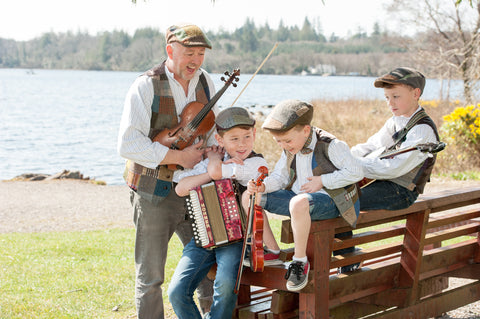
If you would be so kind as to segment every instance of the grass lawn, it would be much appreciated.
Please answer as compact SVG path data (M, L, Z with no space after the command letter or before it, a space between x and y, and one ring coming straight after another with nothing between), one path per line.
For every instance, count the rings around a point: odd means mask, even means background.
M3 318L136 318L134 300L134 229L110 229L101 231L44 233L13 233L0 235L0 313ZM167 288L181 254L182 246L177 237L173 236L170 244L166 270L166 278L164 286L164 299L167 318L175 318L166 294ZM281 220L270 220L274 234L280 236ZM281 244L282 248L293 246Z
M134 229L113 229L104 231L56 233L16 233L0 235L0 289L2 293L0 297L0 311L2 318L125 318L135 314L134 303L134 264L133 259ZM180 254L176 254L170 259L172 270L174 263L173 259L178 258Z
M134 229L110 229L101 231L45 233L20 233L0 234L0 318L135 318L134 291ZM182 246L177 237L173 236L169 246L169 253L166 269L166 280L164 286L164 302L168 302L166 291L176 265L181 255ZM275 234L280 234L281 220L271 220L272 226ZM172 308L166 304L167 311Z

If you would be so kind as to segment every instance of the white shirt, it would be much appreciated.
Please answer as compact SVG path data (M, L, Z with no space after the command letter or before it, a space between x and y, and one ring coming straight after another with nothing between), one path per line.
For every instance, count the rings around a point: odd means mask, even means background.
M337 139L333 139L328 147L328 155L331 162L338 170L331 173L321 175L322 182L325 188L330 189L334 189L347 186L357 182L363 178L363 174L362 169L357 160L353 157L347 144ZM266 194L287 187L289 180L289 173L290 169L287 165L287 158L284 151L276 164L273 172L264 181ZM313 151L306 155L299 152L295 156L296 164L296 178L291 190L297 194L302 193L300 189L302 185L308 182L307 178L313 177L312 164ZM313 150L316 144L317 140L316 134L314 132L309 148ZM320 192L326 193L323 189Z
M355 155L363 167L365 177L372 179L392 179L404 175L422 163L427 159L429 154L416 150L398 155L391 159L384 159L363 157L371 152L384 147L389 147L393 145L394 141L392 137L393 134L406 126L411 117L398 116L394 116L387 120L383 127L376 133L369 138L366 143L356 145L351 150L353 155ZM432 128L426 124L418 124L409 130L406 136L406 140L401 144L401 148L409 147L424 143L433 143L438 142L435 134ZM414 114L421 110L419 106Z
M149 76L143 75L136 79L130 88L126 96L120 126L117 145L117 150L121 156L149 168L156 168L165 157L170 148L157 142L153 142L148 136L150 129L150 121L152 114L151 106L154 98L154 90L152 80ZM197 71L194 77L189 83L188 94L186 95L181 85L174 78L173 74L164 66L174 100L179 122L181 113L186 105L191 102L196 101L196 94L195 90L198 83L200 74L203 72L209 85L210 97L213 97L215 91L213 82L207 73L201 69ZM216 144L212 133L206 145ZM176 182L178 178L179 171L177 169L172 180ZM216 115L219 111L216 104L212 109Z
M244 165L240 165L235 163L226 164L222 164L222 179L231 178L237 180L241 185L246 186L251 179L259 176L258 168L262 166L268 167L265 159L256 155L255 157L248 158L243 161ZM193 169L186 171L179 175L179 180L189 176L193 176L202 174L207 172L208 162L209 164L209 159L207 158L196 165ZM226 154L224 161L230 157Z

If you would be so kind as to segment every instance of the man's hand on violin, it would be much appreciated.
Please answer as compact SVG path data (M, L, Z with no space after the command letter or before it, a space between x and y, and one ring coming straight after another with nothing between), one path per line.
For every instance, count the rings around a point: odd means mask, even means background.
M215 160L219 160L221 161L223 159L225 152L224 148L216 145L211 145L213 146L208 147L205 152L206 152L206 157L209 158L210 161Z
M203 141L199 141L198 143L194 144L183 149L181 152L180 160L178 164L185 168L192 168L197 164L203 159L204 150L202 147Z

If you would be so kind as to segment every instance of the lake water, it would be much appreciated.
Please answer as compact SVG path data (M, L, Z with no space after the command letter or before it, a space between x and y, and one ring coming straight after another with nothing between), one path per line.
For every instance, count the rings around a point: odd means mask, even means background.
M78 170L86 176L107 182L108 185L123 184L122 176L124 161L116 152L117 133L123 107L124 97L130 85L140 73L133 72L46 70L0 69L0 180L9 179L24 173L39 173L54 174L63 170ZM256 75L234 105L265 111L263 105L273 105L283 100L292 98L309 101L313 99L340 100L352 98L367 99L383 99L383 90L373 88L374 77L333 77ZM229 87L218 102L220 107L231 105L252 75L242 74L237 88ZM437 99L439 95L439 80L428 80L423 99ZM455 80L451 89L451 98L461 98L461 83ZM218 91L223 85L218 74L211 74Z

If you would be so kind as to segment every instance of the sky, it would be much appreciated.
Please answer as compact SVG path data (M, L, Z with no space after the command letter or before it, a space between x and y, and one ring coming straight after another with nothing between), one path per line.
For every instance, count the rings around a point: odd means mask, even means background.
M389 28L383 7L384 1L372 0L323 0L296 0L292 1L272 0L216 0L213 4L212 0L137 0L137 5L128 0L7 0L0 3L0 37L20 41L29 40L48 32L88 32L91 36L104 31L124 31L132 35L136 29L147 27L158 29L163 32L171 25L186 22L197 24L203 29L216 32L220 30L233 31L243 25L248 17L252 19L257 27L268 23L272 29L277 29L281 19L286 26L302 26L306 16L313 25L319 21L324 35L328 37L333 33L341 37L356 33L360 28L369 34L372 32L374 23L378 22L381 28Z

